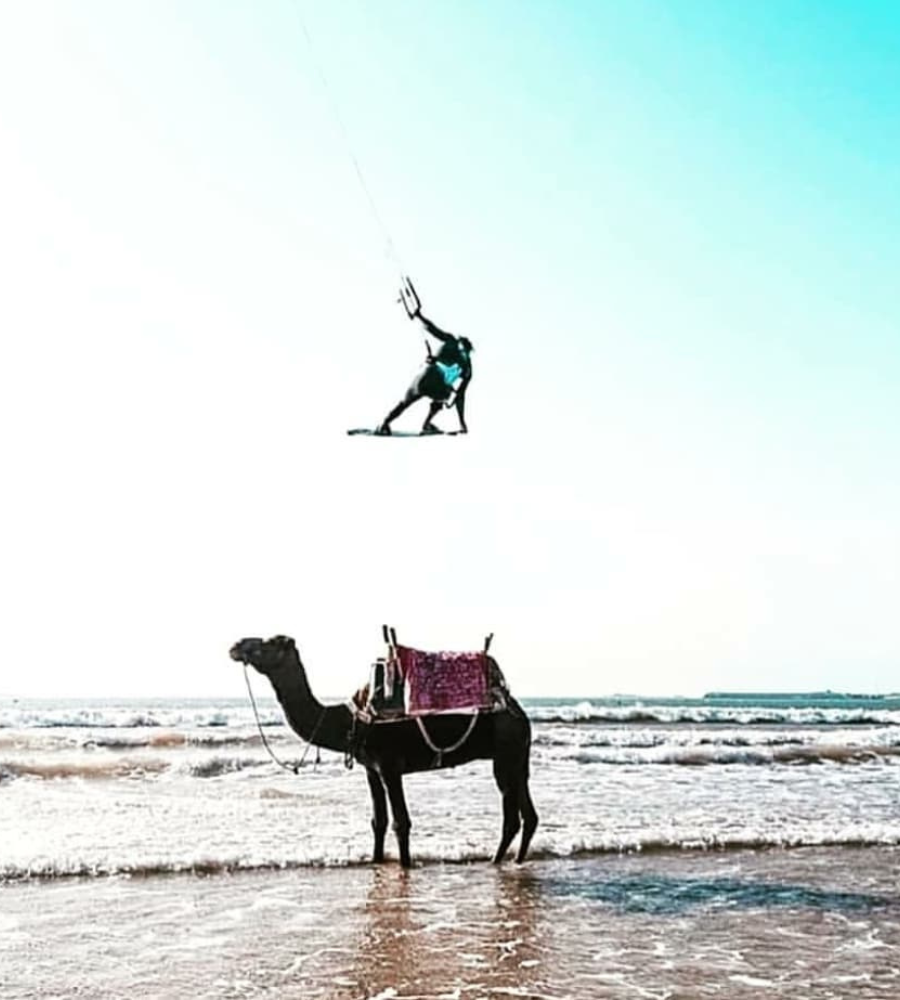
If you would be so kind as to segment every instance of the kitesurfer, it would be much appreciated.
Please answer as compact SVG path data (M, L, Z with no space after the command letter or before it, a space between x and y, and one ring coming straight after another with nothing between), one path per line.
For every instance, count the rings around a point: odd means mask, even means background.
M467 337L459 337L441 329L421 313L418 302L411 316L420 320L428 333L441 343L436 355L429 352L428 362L412 383L403 398L390 412L375 431L380 435L390 435L392 422L417 400L427 397L431 400L429 410L422 428L422 434L438 434L443 433L432 421L442 407L452 398L458 416L461 433L468 433L465 418L465 398L468 385L472 377L471 355L473 350L472 342Z

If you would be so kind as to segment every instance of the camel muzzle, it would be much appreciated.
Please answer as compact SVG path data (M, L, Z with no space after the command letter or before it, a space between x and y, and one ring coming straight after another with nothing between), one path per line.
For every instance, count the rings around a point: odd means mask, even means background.
M244 664L248 663L246 648L246 640L242 640L231 647L229 654L231 659Z

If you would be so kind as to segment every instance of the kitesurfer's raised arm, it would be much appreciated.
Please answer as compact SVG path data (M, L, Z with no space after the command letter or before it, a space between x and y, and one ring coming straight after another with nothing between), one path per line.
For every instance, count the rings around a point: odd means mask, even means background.
M447 332L438 327L418 310L416 315L424 325L428 333L444 343L455 339L454 335Z

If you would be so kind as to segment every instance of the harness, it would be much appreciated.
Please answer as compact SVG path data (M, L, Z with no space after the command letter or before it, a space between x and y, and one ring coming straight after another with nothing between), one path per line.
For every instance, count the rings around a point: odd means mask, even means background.
M447 386L452 388L455 382L461 377L463 369L458 363L448 364L435 360L434 363L441 373L444 381Z

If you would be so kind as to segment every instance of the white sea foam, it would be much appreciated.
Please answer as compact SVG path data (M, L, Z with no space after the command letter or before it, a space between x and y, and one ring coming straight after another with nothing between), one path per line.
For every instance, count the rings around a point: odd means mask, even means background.
M637 701L621 704L582 702L570 705L566 704L541 705L532 707L530 713L535 720L558 723L641 725L734 725L740 726L771 725L816 726L861 725L900 726L900 708L890 708L838 706L824 707L700 704L669 704L647 703Z
M123 705L42 707L36 725L0 731L0 877L10 878L358 865L368 860L371 844L369 793L361 768L347 772L340 755L326 752L317 768L308 763L297 777L275 767L261 743L250 711L238 705ZM900 738L894 726L775 724L747 728L733 720L730 724L535 722L531 789L542 821L532 846L536 856L565 857L584 853L707 850L754 846L839 845L897 845L900 841ZM405 781L413 825L412 851L418 861L480 861L490 858L500 834L501 810L489 762L477 762L462 768L410 776ZM267 734L283 760L300 761L305 747L280 721ZM149 715L155 718L149 727L122 724ZM78 724L89 718L115 724L95 727ZM68 719L66 726L46 726L47 719ZM228 725L209 727L209 720L225 717Z
M63 704L31 700L0 702L0 729L150 729L161 728L184 729L241 728L254 724L254 713L249 703L235 700L212 702L173 702L165 701L93 703L71 702ZM281 725L282 711L271 698L257 700L260 723L265 726Z

